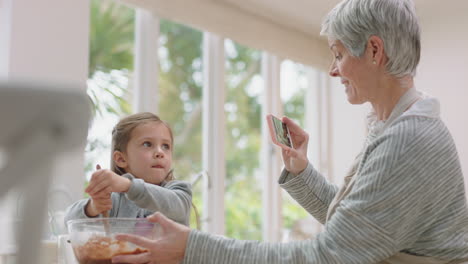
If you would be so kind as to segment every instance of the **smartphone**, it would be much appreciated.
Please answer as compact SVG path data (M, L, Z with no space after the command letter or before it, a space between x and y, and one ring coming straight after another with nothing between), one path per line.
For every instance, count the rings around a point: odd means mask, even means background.
M289 130L286 124L284 123L278 118L270 114L265 118L267 118L267 122L269 127L270 134L273 142L277 145L283 145L287 146L291 148L293 147Z

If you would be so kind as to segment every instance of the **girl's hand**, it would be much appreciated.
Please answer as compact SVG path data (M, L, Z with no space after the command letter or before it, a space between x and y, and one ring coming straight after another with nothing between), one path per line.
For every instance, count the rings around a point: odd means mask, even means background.
M120 234L115 236L117 240L127 241L144 248L148 249L148 252L131 255L119 255L112 258L112 263L132 263L136 264L143 263L180 263L184 258L188 237L191 229L175 222L169 219L162 214L158 212L148 217L149 222L158 223L161 228L162 234L153 240L140 236L128 234Z
M293 121L287 117L283 117L282 120L287 126L289 130L292 142L293 148L290 148L286 146L281 146L282 150L282 155L286 170L290 172L295 175L297 175L303 171L307 166L309 162L307 156L307 149L308 145L309 135Z
M99 165L97 165L97 170L92 174L91 179L88 186L84 191L93 197L101 193L105 193L109 194L112 192L127 192L130 187L131 183L127 178L121 176L110 170L106 169L101 169Z
M110 194L102 193L98 194L100 195L92 196L85 208L85 212L88 217L95 217L100 214L108 211L112 209L112 202Z
M102 213L105 213L112 208L111 191L110 193L109 187L105 189L98 192L94 192L90 194L91 198L87 205L86 204L85 211L86 215L90 217L94 217ZM101 167L98 163L96 166L96 170L101 170ZM88 190L89 186L84 190L89 193L87 190ZM91 185L91 181L90 184L88 185Z

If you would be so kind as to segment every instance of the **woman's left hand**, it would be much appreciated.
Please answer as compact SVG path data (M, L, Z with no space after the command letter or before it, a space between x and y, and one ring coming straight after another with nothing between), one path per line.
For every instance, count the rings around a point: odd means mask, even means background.
M143 263L179 263L183 260L185 253L188 237L191 229L175 222L169 219L162 214L158 212L148 217L149 222L158 223L162 229L161 236L153 240L136 235L124 234L120 234L116 236L116 239L130 242L141 247L148 249L148 252L132 255L119 255L112 258L112 263L134 263L138 264Z
M295 175L297 175L301 172L306 168L308 164L307 151L309 136L306 131L305 131L300 127L292 120L286 117L282 117L282 122L286 124L289 130L293 147L293 148L288 147L283 145L281 146L282 150L282 155L285 166L285 169Z

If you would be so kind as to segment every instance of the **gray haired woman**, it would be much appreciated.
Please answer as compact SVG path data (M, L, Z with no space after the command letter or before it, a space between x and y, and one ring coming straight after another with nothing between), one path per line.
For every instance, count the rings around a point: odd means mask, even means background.
M123 235L120 239L127 240L148 248L150 252L129 256L116 256L113 260L120 263L219 263L370 263L395 264L468 263L468 211L463 178L457 153L452 137L439 117L439 104L437 100L417 91L414 87L413 80L420 57L420 31L412 0L348 0L340 3L326 17L322 26L322 34L327 35L334 59L330 71L331 76L340 78L351 104L370 103L373 109L369 116L369 133L362 150L340 188L328 182L309 162L307 156L308 134L287 117L282 118L290 130L294 148L281 146L285 168L280 177L279 184L311 214L324 225L324 231L311 240L289 243L266 243L228 239L189 229L173 222L158 213L150 217L151 221L158 222L166 232L161 238L153 241L138 237Z

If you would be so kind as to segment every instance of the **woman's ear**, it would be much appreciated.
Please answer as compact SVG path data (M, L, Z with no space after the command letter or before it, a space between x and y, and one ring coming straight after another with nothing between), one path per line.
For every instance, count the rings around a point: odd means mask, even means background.
M119 151L114 151L112 157L114 161L117 166L124 169L127 168L128 165L127 160L125 154Z
M367 49L366 51L368 54L373 64L380 65L386 63L385 59L384 44L383 40L380 37L373 35L369 37L367 45Z

